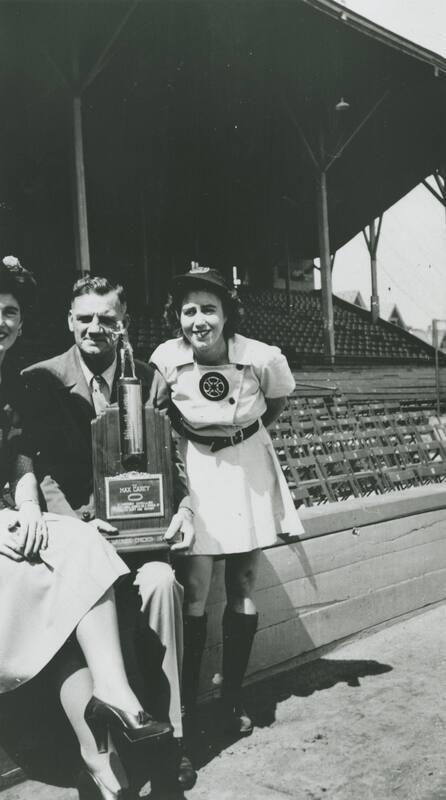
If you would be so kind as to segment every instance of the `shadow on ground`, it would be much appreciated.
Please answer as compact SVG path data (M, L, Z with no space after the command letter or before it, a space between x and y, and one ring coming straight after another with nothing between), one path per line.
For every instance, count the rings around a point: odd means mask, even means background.
M29 776L41 781L62 786L76 786L80 760L75 757L78 749L68 726L53 725L49 724L51 718L49 700L45 693L33 692L29 699L33 701L33 726L30 725L28 697L25 690L21 709L15 702L7 726L2 718L0 743ZM307 697L316 692L327 691L341 682L353 687L360 687L362 678L383 674L392 670L392 666L373 660L345 660L320 658L245 688L246 705L257 727L267 727L275 721L277 705L291 697ZM149 796L161 800L179 800L185 796L165 782L166 777L175 773L167 751L160 747L154 748L130 747L123 741L120 745L120 752L126 765L136 784L141 786L151 774L152 780L156 774L164 789ZM193 746L194 763L199 770L237 741L237 737L223 733L218 702L214 701L199 708L196 730L197 734ZM58 759L47 758L49 754L58 752ZM18 741L21 745L19 751L12 745ZM437 800L446 796L440 793ZM4 703L1 712L5 713ZM37 710L36 703L41 705Z
M394 669L389 665L373 660L344 660L321 658L264 680L245 690L246 705L257 727L267 727L275 721L277 705L292 696L306 697L316 692L328 690L341 682L353 687L360 687L362 678L383 674ZM194 744L195 765L200 769L237 740L237 736L221 733L219 705L216 701L205 705L199 709L197 724L197 733Z

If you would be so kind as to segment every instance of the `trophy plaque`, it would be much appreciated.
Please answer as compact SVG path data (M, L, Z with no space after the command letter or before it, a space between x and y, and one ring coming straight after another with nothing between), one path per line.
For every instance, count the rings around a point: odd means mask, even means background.
M136 377L133 354L126 330L122 327L119 332L122 342L120 353L121 361L121 374L118 380L118 403L107 408L92 421L92 445L94 488L96 516L107 521L120 531L117 535L106 536L119 552L127 552L169 548L164 539L164 535L173 514L173 478L170 424L166 416L154 408L143 406L141 381ZM130 368L130 376L126 376L127 364Z

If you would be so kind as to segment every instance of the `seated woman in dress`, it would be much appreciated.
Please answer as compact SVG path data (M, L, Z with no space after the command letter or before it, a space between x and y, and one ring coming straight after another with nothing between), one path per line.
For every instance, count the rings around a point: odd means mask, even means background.
M194 517L195 541L183 561L185 594L184 627L183 698L187 709L193 710L198 684L199 669L205 641L206 620L205 609L212 576L213 562L216 556L226 556L225 575L227 604L223 617L223 711L227 724L243 736L252 733L252 723L242 704L241 688L257 626L258 617L253 596L260 550L275 543L279 533L299 534L302 527L266 428L279 416L295 383L286 360L278 348L235 333L238 317L237 301L217 269L199 268L174 278L168 314L180 335L160 345L150 359L165 379L170 392L170 415L173 426L180 435ZM163 404L162 398L153 397L154 403Z
M87 666L67 678L61 685L61 701L78 739L88 781L92 783L96 796L109 800L128 797L128 781L108 733L118 729L130 741L161 737L170 733L170 725L155 721L145 712L127 682L120 645L114 600L113 583L128 570L112 546L90 526L75 519L40 512L38 487L32 468L32 460L21 440L19 428L20 408L20 381L9 352L22 332L24 314L34 301L35 279L14 257L6 257L0 265L0 474L2 488L8 480L14 496L14 507L8 507L2 500L0 510L0 693L12 692L38 675L57 653L60 661L68 641L74 632Z

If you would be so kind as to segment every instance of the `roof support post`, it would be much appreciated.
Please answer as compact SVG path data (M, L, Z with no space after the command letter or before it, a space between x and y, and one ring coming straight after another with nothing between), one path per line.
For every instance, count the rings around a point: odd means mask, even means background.
M287 308L289 312L291 308L291 272L290 265L289 246L287 241L287 257L286 261L285 282L286 298Z
M437 185L437 189L431 186L427 180L423 178L422 183L437 200L446 208L446 178L445 180L446 170L443 164L443 167L434 171L433 176Z
M74 222L75 230L76 270L83 275L90 273L90 260L86 189L82 121L82 104L80 95L76 94L71 97L72 113L73 151L73 185L75 217Z
M439 170L437 170L433 173L438 189L438 190L431 186L427 180L428 179L423 179L421 182L425 187L442 205L446 207L446 187L445 180Z
M377 251L381 229L383 214L376 220L372 220L368 227L368 236L366 228L363 233L370 256L371 274L371 307L372 323L375 324L378 322L380 312L379 301L377 271Z
M329 235L327 180L327 175L325 169L321 169L316 172L317 188L317 204L321 283L325 355L326 359L330 365L334 365L335 350L333 302L332 293L332 281L331 260Z
M320 153L318 158L310 144L298 120L287 104L284 105L301 139L314 166L315 172L317 199L317 206L321 284L322 308L323 314L325 358L330 365L334 365L335 351L333 302L332 293L332 268L334 261L330 252L327 185L327 171L332 162L326 162L323 128L320 132Z
M378 322L380 312L379 301L377 278L377 260L375 256L371 256L371 307L372 323L375 324Z
M441 412L440 395L440 382L439 359L439 347L438 324L441 321L437 319L432 319L432 332L433 346L435 349L435 373L436 395L437 416L439 417Z
M148 252L147 229L147 216L144 189L141 185L140 190L140 205L142 245L142 261L144 285L144 296L145 304L149 305L151 299L150 284L150 268Z
M76 271L82 274L90 274L90 260L85 170L82 122L82 94L85 88L90 85L106 65L111 56L112 48L140 0L133 0L132 4L128 7L112 35L106 44L96 63L82 82L79 61L79 48L76 28L69 16L68 23L73 32L71 46L71 71L69 77L50 54L45 51L44 55L52 65L60 80L65 84L70 96L70 103L72 135L72 174L74 217L74 231L76 262Z

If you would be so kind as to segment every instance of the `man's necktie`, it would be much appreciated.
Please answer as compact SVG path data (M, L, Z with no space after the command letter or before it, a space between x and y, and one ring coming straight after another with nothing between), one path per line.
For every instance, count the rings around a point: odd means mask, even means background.
M95 375L91 380L91 390L92 398L96 413L98 415L104 411L109 406L108 395L108 387L106 382L102 375Z

